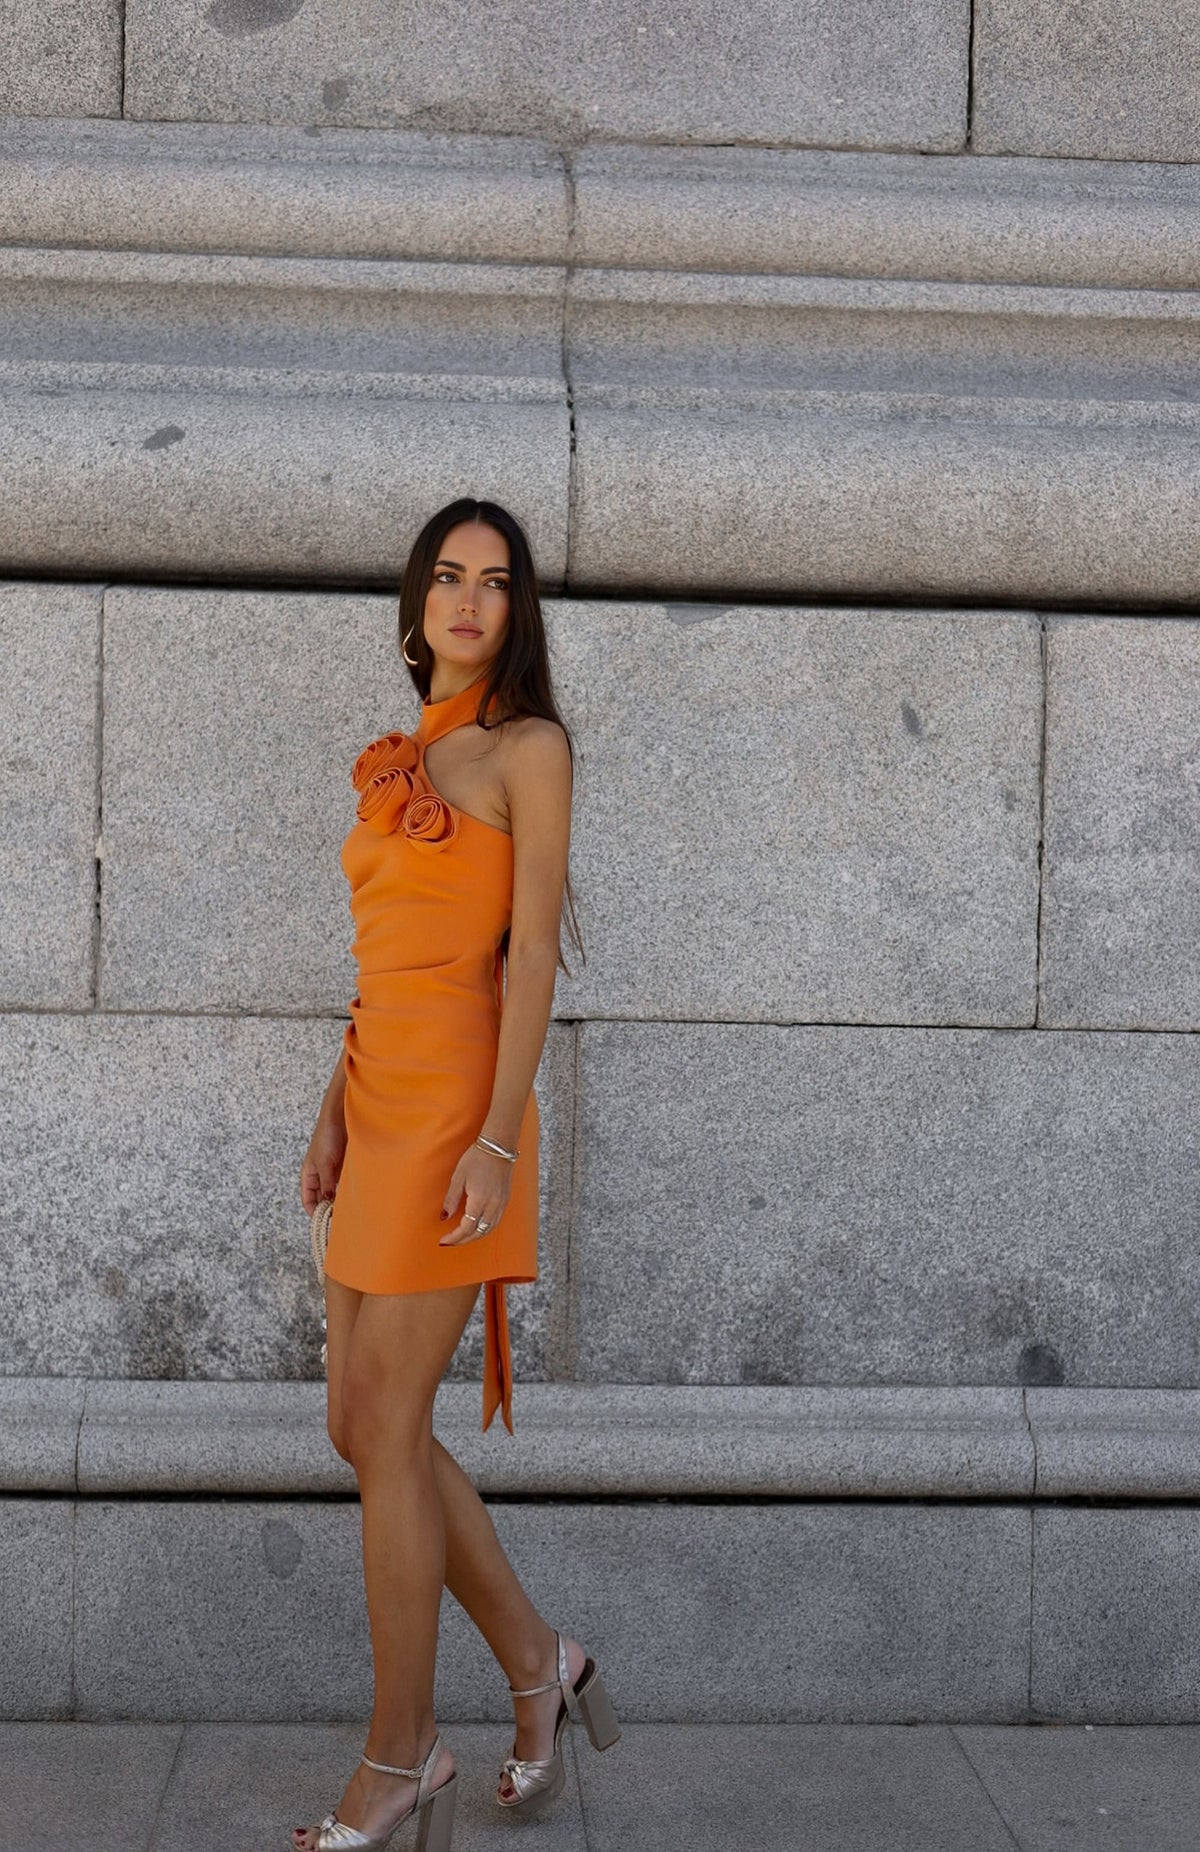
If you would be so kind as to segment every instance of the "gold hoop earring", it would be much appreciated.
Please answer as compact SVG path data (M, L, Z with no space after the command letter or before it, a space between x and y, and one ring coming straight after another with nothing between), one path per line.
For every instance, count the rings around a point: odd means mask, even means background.
M412 636L415 629L415 624L409 631L402 636L402 654L406 662L411 666L417 666L417 659L408 657L406 646L408 639Z

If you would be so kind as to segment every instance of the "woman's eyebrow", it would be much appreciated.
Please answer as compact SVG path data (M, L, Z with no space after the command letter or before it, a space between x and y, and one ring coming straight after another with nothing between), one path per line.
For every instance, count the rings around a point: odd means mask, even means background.
M461 571L467 570L460 562L456 562L445 559L440 559L435 563L438 565L446 565ZM508 572L510 568L502 566L495 567L484 569L485 573Z

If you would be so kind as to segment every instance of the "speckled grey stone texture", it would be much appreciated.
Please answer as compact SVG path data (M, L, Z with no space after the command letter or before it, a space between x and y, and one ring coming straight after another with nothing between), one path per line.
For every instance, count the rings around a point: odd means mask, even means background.
M648 1724L635 1725L626 1754L593 1754L580 1739L577 1758L590 1845L596 1848L649 1847L665 1852L883 1852L1015 1852L1015 1842L949 1729L878 1725L837 1726L819 1723L797 1726L785 1736L782 1726Z
M42 1491L73 1491L77 1484L77 1454L87 1385L80 1378L44 1376L0 1376L0 1490Z
M807 1026L612 1023L581 1026L577 1226L571 1268L580 1378L624 1381L1197 1386L1195 1307L1200 1291L1193 1209L1200 1186L1200 1038L1185 1035Z
M86 1007L93 998L96 891L97 747L101 587L82 585L0 584L0 646L4 667L0 693L0 1004L39 1007Z
M780 148L584 148L578 159L533 140L368 130L176 123L71 125L57 154L44 125L23 121L0 133L0 177L11 244L1 247L0 559L21 570L385 585L398 571L397 511L470 486L514 502L530 524L545 586L640 594L1046 601L1190 601L1198 567L1188 514L1200 490L1200 423L1194 403L1197 181L1163 164L986 159Z
M1057 617L1047 620L1046 790L1039 1021L1048 1027L1200 1028L1200 974L1194 952L1200 926L1200 620L1125 616L1119 618Z
M849 376L842 386L789 396L762 384L760 405L707 402L721 361L714 343L709 356L710 382L702 388L577 383L575 390L576 465L570 563L572 586L746 599L758 592L911 599L1190 600L1196 592L1196 543L1190 513L1200 495L1200 431L1187 404L1129 408L1121 402L1052 400L1034 392L858 391Z
M288 576L314 582L396 583L408 549L428 514L463 492L501 500L524 520L550 581L561 575L565 555L569 417L561 379L468 377L423 355L435 373L401 378L386 367L366 378L354 365L334 372L327 362L337 347L349 358L349 344L333 329L325 339L325 362L308 367L285 338L257 369L229 347L224 365L188 358L185 345L204 330L185 312L169 360L156 362L150 337L125 360L31 359L3 399L5 445L0 457L0 555L12 570L163 574L223 581ZM241 309L229 298L224 313L235 320Z
M1126 1723L1116 1727L1068 1726L1016 1730L1002 1726L960 1725L953 1731L957 1743L1010 1832L1004 1846L1026 1852L1156 1852L1193 1852L1200 1809L1200 1770L1196 1730L1183 1727L1144 1727ZM962 1845L977 1846L981 1823Z
M410 8L401 31L386 0L344 0L335 16L296 1L216 0L202 11L167 0L127 0L125 113L132 117L285 121L546 135L573 143L596 136L671 141L769 141L948 150L964 145L969 11L966 0L934 0L888 9L848 0L825 6L806 0L784 11L772 0L754 0L735 15L709 1L686 10L664 0L650 6L615 0L595 9L548 9L520 0L496 12L485 35L470 14Z
M21 1852L74 1852L74 1848L108 1846L159 1852L158 1822L160 1810L181 1745L183 1725L132 1723L65 1724L12 1722L0 1730L0 1787L14 1834L19 1829ZM227 1792L223 1777L210 1770L210 1801ZM221 1810L213 1806L209 1816L210 1833Z
M477 1386L446 1380L438 1390L433 1428L479 1491L549 1495L736 1495L1013 1497L1034 1492L1034 1449L1018 1389L912 1387L868 1389L521 1383L515 1401L516 1447L495 1428L481 1434ZM325 1384L303 1382L89 1382L78 1448L78 1489L89 1494L203 1491L239 1494L356 1492L354 1471L332 1448L326 1430ZM24 1456L0 1457L0 1485L25 1490ZM31 1405L52 1379L19 1384ZM1130 1392L1133 1421L1143 1392ZM1200 1415L1193 1408L1189 1420L1200 1437ZM1181 1439L1188 1416L1177 1417Z
M1200 1570L1200 1511L1194 1505L1136 1509L1045 1508L1034 1511L1031 1700L1033 1715L1071 1722L1200 1723L1200 1636L1196 1624L1196 1588Z
M66 1016L29 1014L0 1017L0 1096L8 1102L0 1230L5 1255L6 1374L288 1380L320 1377L321 1300L299 1195L299 1171L325 1087L340 1052L344 1024L335 1020L103 1014ZM515 1377L540 1376L564 1281L565 1228L551 1225L569 1169L570 1104L552 1099L572 1061L556 1045L574 1032L553 1025L535 1084L543 1117L541 1278L508 1293ZM466 1378L481 1359L482 1292L451 1370Z
M1200 1391L1185 1389L1028 1389L1023 1393L1036 1453L1037 1496L1046 1498L1099 1497L1196 1499L1200 1491Z
M556 608L552 637L556 683L578 744L572 875L589 962L556 983L556 1014L655 1019L913 1021L1014 1024L1032 1022L1034 1007L1041 681L1039 625L1025 614L611 604Z
M526 137L448 136L378 129L369 131L175 122L0 120L0 204L6 241L120 250L224 252L301 257L458 259L467 264L562 263L566 254L568 200L564 154Z
M1029 1513L1009 1505L921 1506L874 1502L745 1505L504 1502L490 1507L500 1540L540 1611L584 1641L601 1666L618 1717L714 1721L1011 1719L1023 1714L1029 1650ZM190 1500L92 1501L79 1504L76 1674L79 1717L359 1719L369 1713L371 1673L361 1575L360 1509L357 1504ZM456 1600L443 1598L435 1696L438 1717L511 1720L511 1704L487 1647Z
M1107 0L1105 5L1064 6L1057 0L978 0L974 15L972 145L981 153L1015 153L1185 162L1200 159L1200 115L1195 107L1200 80L1200 7L1195 0L1184 0L1170 8L1147 6L1135 0Z
M74 1550L75 1505L67 1499L0 1497L0 1718L46 1719L70 1716L73 1696Z
M352 766L365 743L390 728L416 726L420 701L400 657L396 597L121 587L108 590L105 602L104 863L101 998L104 1007L287 1011L345 1010L356 987L348 881L338 861L342 842L355 820Z
M719 273L789 273L824 279L832 294L836 279L858 277L1163 289L1195 287L1200 279L1200 251L1193 231L1200 200L1200 170L1171 164L942 156L780 148L644 146L617 144L584 146L572 153L574 261L577 265L706 273L711 290Z
M11 0L0 15L0 114L44 117L115 116L121 115L124 0Z

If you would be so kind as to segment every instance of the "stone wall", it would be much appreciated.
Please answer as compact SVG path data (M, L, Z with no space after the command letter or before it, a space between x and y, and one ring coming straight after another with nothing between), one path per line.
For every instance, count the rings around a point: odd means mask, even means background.
M543 1110L543 1279L512 1294L519 1375L614 1382L1198 1385L1191 1230L1200 1154L1195 1118L1200 1004L1191 949L1200 921L1195 845L1200 627L1192 618L551 600L546 601L556 683L580 750L571 866L588 959L559 974L538 1091ZM0 601L9 674L0 701L9 752L7 919L0 1053L9 1117L9 1287L19 1310L4 1364L14 1374L290 1378L317 1373L320 1336L295 1179L354 988L340 842L353 817L348 770L364 739L417 718L412 690L396 671L394 599L366 594L12 583ZM454 1368L478 1367L478 1331Z
M600 9L548 9L511 1L480 32L475 14L409 7L400 24L387 0L343 0L337 8L303 0L15 0L0 31L0 109L14 115L120 117L141 121L250 122L546 135L574 146L593 138L671 143L744 144L1181 161L1200 159L1200 124L1193 104L1200 76L1200 0L1156 9L1116 0L1064 7L1051 0L910 0L907 5L873 6L862 0L750 0L734 13L711 2L684 10L666 0L612 0Z
M464 491L506 501L528 527L541 570L557 688L578 749L572 871L588 959L559 977L541 1070L541 1278L512 1293L516 1436L478 1430L479 1314L439 1395L434 1421L487 1497L540 1606L587 1638L631 1717L1194 1721L1200 1645L1187 1568L1200 1543L1200 1353L1196 1317L1200 553L1198 0L1166 12L1021 0L569 9L397 10L374 0L17 0L0 24L0 1090L4 1347L0 1378L0 1716L358 1717L370 1696L353 1478L325 1436L320 1311L296 1180L354 986L341 846L361 743L417 714L395 647L395 583L429 512ZM478 1640L452 1608L439 1661L439 1717L505 1713Z

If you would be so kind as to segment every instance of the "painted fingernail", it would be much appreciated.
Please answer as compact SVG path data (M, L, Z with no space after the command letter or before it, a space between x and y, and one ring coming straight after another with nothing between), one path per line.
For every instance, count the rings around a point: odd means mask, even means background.
M447 1213L444 1209L439 1212L439 1219L446 1219Z

